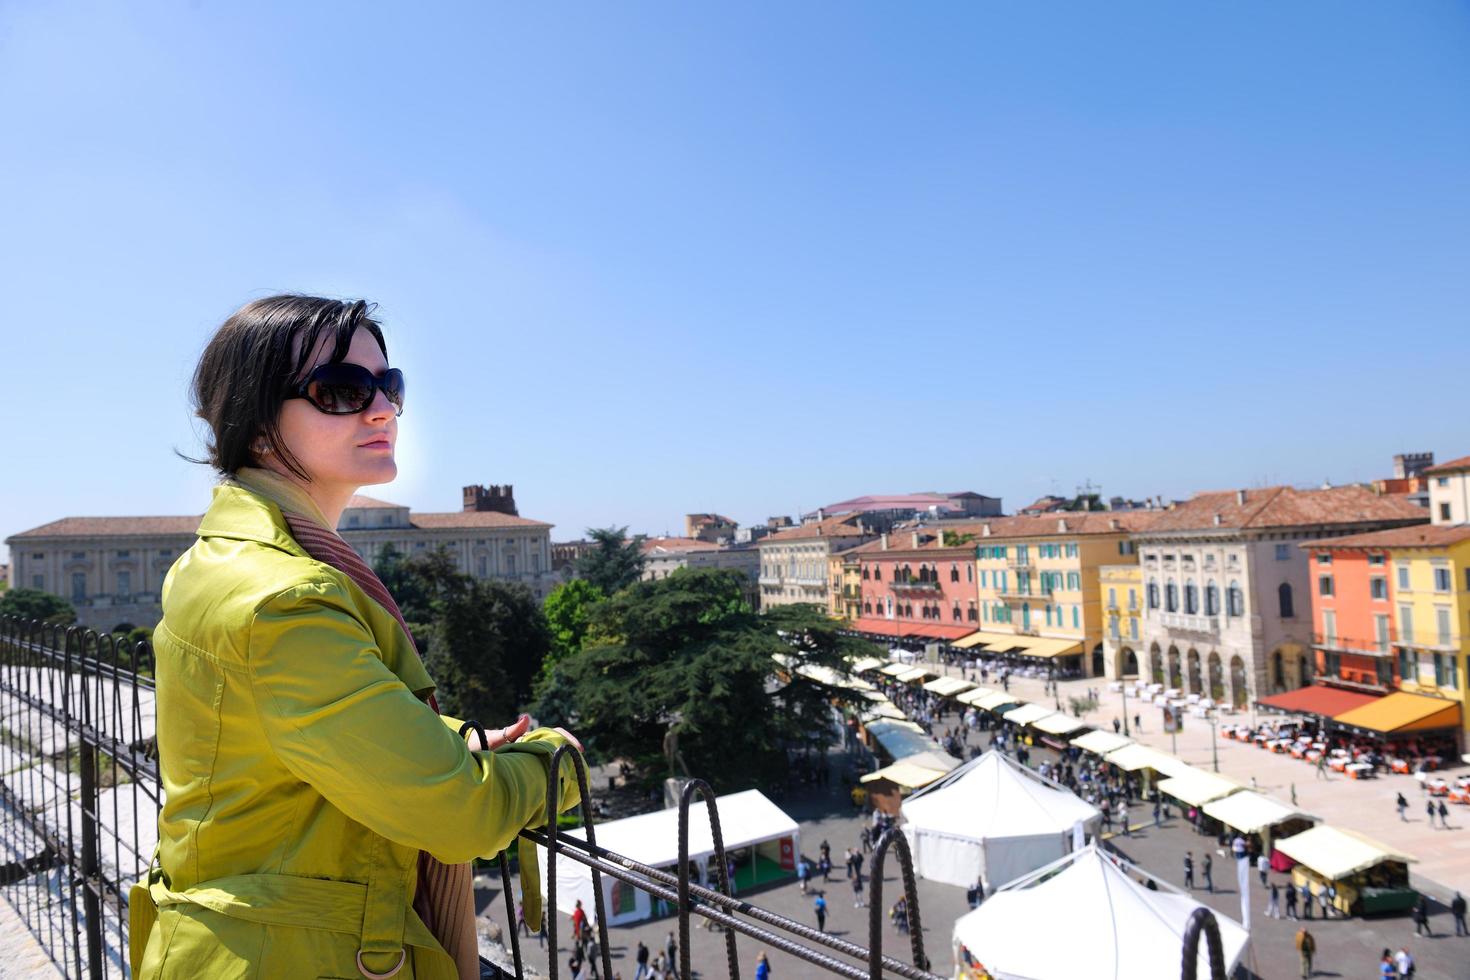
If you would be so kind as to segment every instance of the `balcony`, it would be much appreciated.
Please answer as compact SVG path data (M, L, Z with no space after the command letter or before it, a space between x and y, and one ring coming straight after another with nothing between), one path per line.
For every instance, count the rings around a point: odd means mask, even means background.
M1028 601L1051 602L1055 594L1049 591L1043 592L1033 592L1029 590L1021 590L1014 587L996 590L996 594L1002 601Z
M1314 631L1312 635L1312 645L1321 650L1382 657L1390 656L1392 652L1390 642L1386 637L1383 641L1370 638L1341 636L1334 633L1325 633Z
M890 582L890 590L896 593L921 594L938 594L942 591L940 583L936 580L927 580L909 579Z
M1392 643L1400 646L1433 651L1454 652L1461 648L1463 638L1452 632L1406 631L1395 628L1392 632Z
M1219 616L1207 616L1178 613L1165 612L1160 614L1160 622L1166 628L1183 632L1207 635L1217 635L1219 631Z
M1006 558L1006 566L1011 569L1027 569L1032 567L1028 557L1024 556L1020 557L1012 555Z

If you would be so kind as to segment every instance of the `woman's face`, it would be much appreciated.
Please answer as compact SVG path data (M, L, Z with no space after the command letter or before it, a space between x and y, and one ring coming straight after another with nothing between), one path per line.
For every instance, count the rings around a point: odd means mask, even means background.
M306 398L293 398L282 403L278 424L284 444L311 478L313 489L320 493L351 495L360 487L391 482L398 474L394 454L398 426L396 410L382 390L378 389L369 408L351 416L322 413ZM361 365L380 377L390 366L370 331L360 328L354 332L344 363ZM329 360L332 345L330 336L321 339L307 369L307 373ZM269 455L262 462L281 473L285 467L273 466Z

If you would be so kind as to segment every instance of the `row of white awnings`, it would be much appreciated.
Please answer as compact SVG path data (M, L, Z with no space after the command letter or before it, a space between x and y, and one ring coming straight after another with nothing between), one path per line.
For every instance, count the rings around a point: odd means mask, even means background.
M1038 658L1048 658L1081 654L1083 650L1082 642L1077 640L1027 636L1009 633L978 631L949 644L954 649L973 649L983 647L987 653L1004 654Z

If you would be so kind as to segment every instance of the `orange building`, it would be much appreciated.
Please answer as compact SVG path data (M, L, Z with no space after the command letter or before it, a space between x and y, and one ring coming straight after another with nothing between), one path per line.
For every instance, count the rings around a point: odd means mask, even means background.
M1393 647L1394 625L1389 559L1383 547L1370 544L1376 535L1360 535L1358 541L1343 539L1302 546L1311 556L1311 591L1313 618L1313 642L1317 673L1326 683L1384 693L1395 687ZM1398 533L1390 531L1376 537Z

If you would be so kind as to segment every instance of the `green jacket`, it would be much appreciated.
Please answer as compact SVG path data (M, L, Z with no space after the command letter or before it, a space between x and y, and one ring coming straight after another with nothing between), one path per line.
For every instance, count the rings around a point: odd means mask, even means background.
M137 978L360 977L359 965L386 974L403 958L397 978L455 978L454 964L412 909L420 849L449 864L500 853L522 828L543 826L550 753L566 740L541 729L493 752L471 752L457 733L458 720L438 717L423 701L434 686L396 619L338 571L309 557L290 535L277 505L259 493L229 483L217 487L195 544L174 564L163 585L163 618L155 630L159 764L164 798L157 866L130 896L132 964ZM570 809L578 798L572 762L564 759L560 800Z

